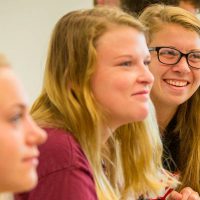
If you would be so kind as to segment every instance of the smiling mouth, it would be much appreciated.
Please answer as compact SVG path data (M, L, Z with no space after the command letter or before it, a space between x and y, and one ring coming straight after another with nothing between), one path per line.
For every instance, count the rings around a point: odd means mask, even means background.
M168 84L173 86L180 87L184 87L188 85L190 83L188 81L184 81L172 80L165 79L164 81Z

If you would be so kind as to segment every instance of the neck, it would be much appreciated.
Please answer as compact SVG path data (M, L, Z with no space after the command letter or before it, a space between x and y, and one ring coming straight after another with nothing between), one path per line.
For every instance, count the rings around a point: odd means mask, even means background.
M154 102L154 104L156 112L157 120L160 131L161 135L162 134L175 114L177 109L177 106L175 106L163 105L163 104L158 102Z
M103 141L103 144L105 144L110 136L112 135L114 131L109 127L107 126L102 129L103 131L103 139L102 137Z

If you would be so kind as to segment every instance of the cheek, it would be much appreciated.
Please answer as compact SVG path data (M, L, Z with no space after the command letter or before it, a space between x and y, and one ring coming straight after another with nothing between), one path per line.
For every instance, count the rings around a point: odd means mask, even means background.
M126 76L122 77L118 77L115 79L114 79L112 83L114 88L119 91L123 92L127 90L125 89L131 88L132 84L133 85L132 83L134 78L132 77L133 78Z
M128 76L123 74L123 72L119 72L121 73L114 73L102 74L98 74L98 75L93 77L91 81L92 91L93 89L93 94L96 96L103 95L103 96L107 95L112 97L113 93L114 93L117 91L123 92L123 91L129 87L130 87L132 80L133 82L133 77ZM111 94L112 92L112 96Z
M2 139L1 142L3 145L1 143L0 151L0 163L1 163L0 167L0 171L7 174L14 174L15 169L17 168L19 163L21 159L20 154L21 156L21 143L19 143L12 138L8 137L4 137L4 138L0 138L1 139ZM3 176L3 174L0 175ZM8 132L7 134L9 134Z
M198 71L196 71L198 72L194 74L195 79L196 81L195 80L197 88L200 86L200 70Z
M155 60L155 61L153 60L149 66L149 69L155 79L154 82L161 78L162 78L162 76L170 69L165 66L162 66L160 63Z
M148 67L150 68L149 69L152 74L154 78L154 81L155 83L160 76L160 73L157 67L153 67L153 65ZM155 66L155 65L154 64L154 66Z
M0 144L1 142L0 149L0 155L1 153L0 159L5 158L7 157L8 161L10 161L18 159L18 158L22 152L22 150L24 147L24 141L21 132L13 131L13 128L10 128L6 126L2 127L1 128L1 123L0 126ZM12 156L11 160L10 158L9 160L11 154Z
M115 107L118 108L123 101L124 103L124 98L127 98L133 88L133 83L132 85L133 80L129 77L125 76L117 76L117 74L110 75L109 78L105 79L104 78L104 82L100 82L102 83L95 86L97 87L93 87L93 93L95 98L100 105L106 110L114 109Z
M152 58L150 63L149 66L149 70L153 73L157 70L154 68L158 68L155 66L158 66L158 62L157 62L156 58Z

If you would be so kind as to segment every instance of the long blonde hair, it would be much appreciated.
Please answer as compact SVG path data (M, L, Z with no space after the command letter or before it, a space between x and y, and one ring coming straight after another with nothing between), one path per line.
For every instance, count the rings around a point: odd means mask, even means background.
M93 9L74 11L67 14L60 19L57 23L52 34L46 65L43 87L41 94L35 102L32 108L32 114L34 119L43 127L57 127L71 132L79 142L87 157L92 167L94 174L99 200L112 200L122 198L124 200L129 192L133 192L135 197L144 194L157 193L166 185L160 181L168 176L161 172L161 158L162 146L160 141L159 134L148 126L148 122L139 122L122 126L113 134L113 140L119 145L114 145L113 152L120 152L116 158L121 164L123 184L123 186L119 188L120 179L116 178L113 184L104 173L102 166L102 159L104 158L102 144L101 131L100 127L103 119L105 118L98 106L90 88L90 80L93 73L96 60L96 44L98 39L106 32L110 29L110 25L125 25L133 28L145 34L145 28L138 20L116 8L100 8L93 8ZM116 177L118 167L114 166Z
M180 141L180 146L177 157L178 157L180 162L176 163L180 172L180 180L182 183L179 188L179 190L187 186L192 188L200 194L200 125L199 127L200 119L200 113L199 115L200 107L200 88L198 88L194 94L185 102L179 106L176 114L172 120L176 121L174 125L175 127L170 134L174 134L179 135ZM153 5L144 10L144 11L139 18L141 22L145 24L149 29L148 43L152 42L153 35L160 30L165 28L165 24L173 23L181 26L188 30L196 32L200 36L200 21L194 15L189 12L177 7L160 5Z

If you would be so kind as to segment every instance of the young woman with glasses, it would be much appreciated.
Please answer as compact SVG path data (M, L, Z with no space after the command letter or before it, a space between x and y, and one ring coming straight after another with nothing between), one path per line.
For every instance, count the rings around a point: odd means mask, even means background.
M200 193L200 87L200 21L192 14L187 11L177 7L158 5L154 5L145 9L139 18L149 29L148 44L151 55L151 62L149 67L155 78L155 81L151 93L151 97L155 106L160 130L165 148L163 159L166 168L171 171L179 174L179 179L182 183L177 190L181 191L184 187L190 187L194 190Z

